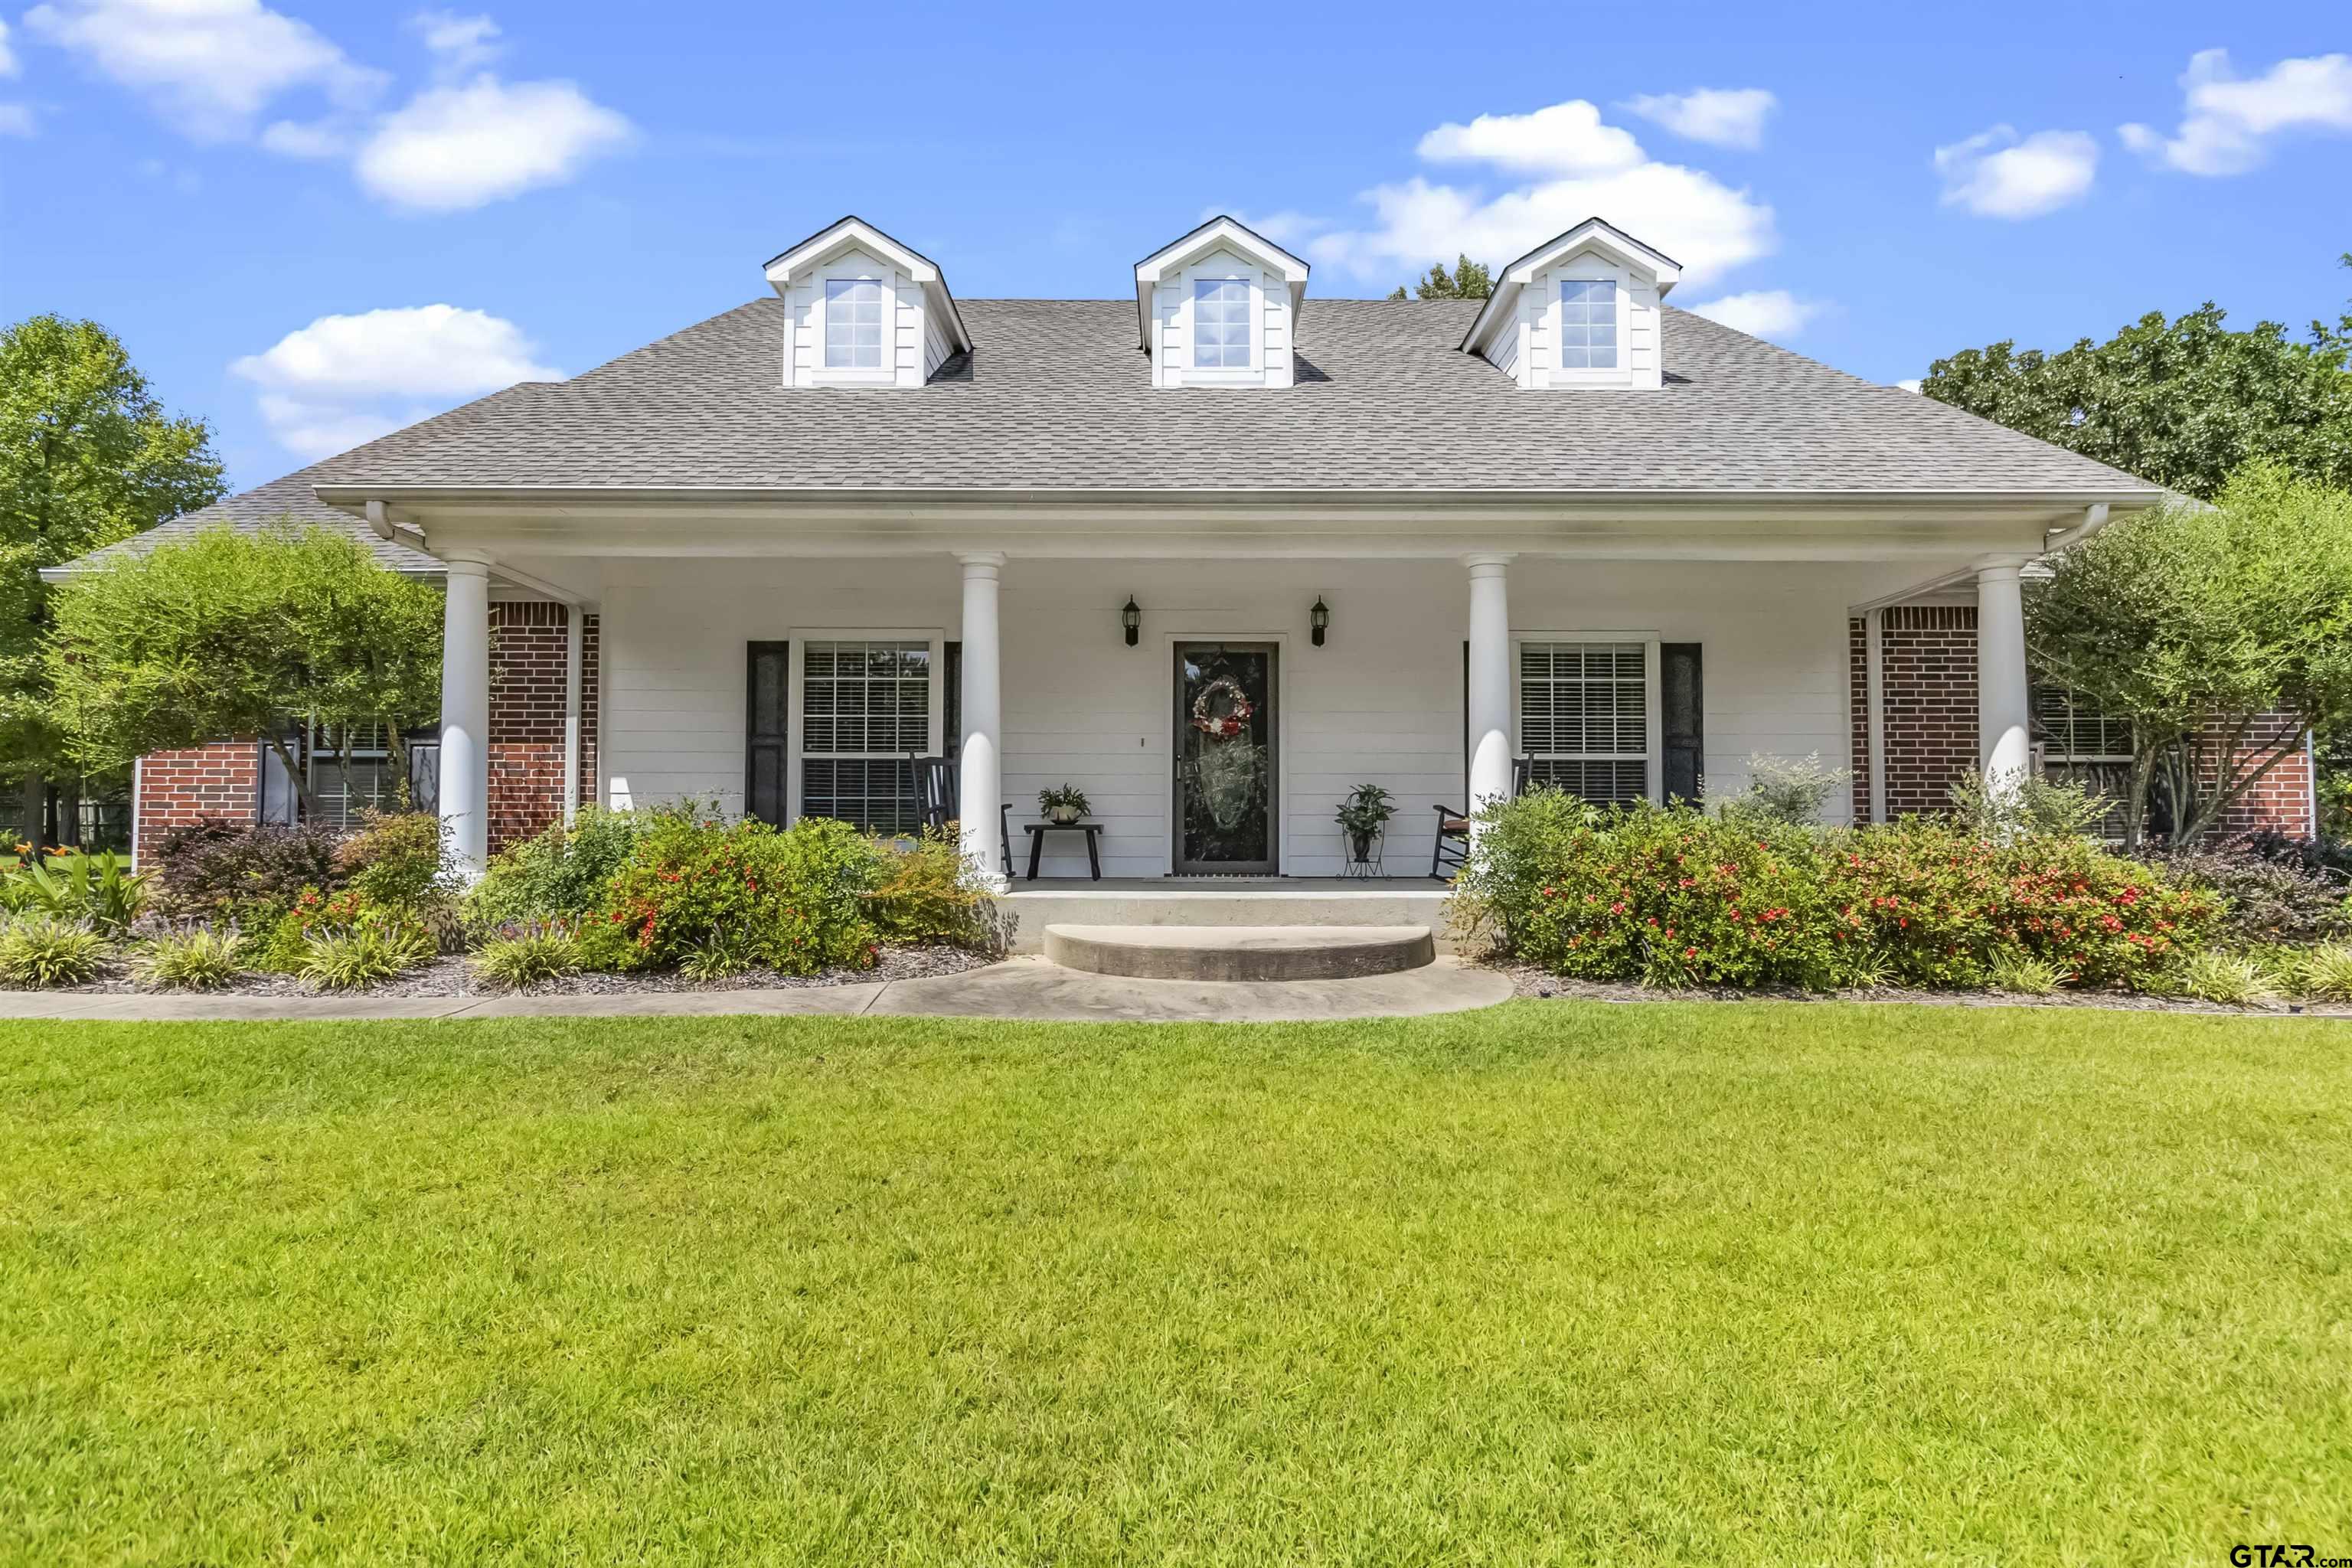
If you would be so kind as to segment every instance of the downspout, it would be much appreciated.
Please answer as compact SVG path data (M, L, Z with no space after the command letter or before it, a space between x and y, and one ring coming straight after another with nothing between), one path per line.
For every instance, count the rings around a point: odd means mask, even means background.
M1869 793L1869 819L1873 824L1887 821L1886 756L1883 656L1883 607L1874 607L1865 612L1866 711Z
M568 831L576 823L581 766L581 724L583 679L583 610L579 604L566 605L565 746L562 820Z

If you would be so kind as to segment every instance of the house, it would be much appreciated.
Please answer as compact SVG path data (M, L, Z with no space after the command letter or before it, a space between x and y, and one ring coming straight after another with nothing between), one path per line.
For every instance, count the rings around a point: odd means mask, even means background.
M1107 300L960 300L942 264L852 216L788 247L766 264L763 296L562 383L525 383L359 447L160 531L291 515L361 531L395 568L446 575L438 805L469 862L592 800L620 807L693 797L781 823L809 813L901 830L914 822L910 758L951 755L964 802L1013 802L1016 832L1040 788L1073 783L1089 796L1112 877L1332 876L1348 858L1333 807L1359 782L1381 784L1402 805L1384 844L1390 874L1426 870L1444 805L1507 793L1515 767L1600 801L1738 793L1752 754L1813 754L1853 767L1855 818L1937 807L1962 771L2030 766L2038 741L2021 633L2020 569L2049 549L2164 499L2156 486L1903 390L1867 384L1668 304L1680 273L1672 257L1595 217L1511 260L1486 301L1322 299L1305 261L1228 216L1200 224L1142 258ZM260 750L229 742L143 763L136 794L142 850L172 822L266 808ZM2113 737L2056 693L2042 698L2053 765L2095 769ZM2310 817L2307 768L2250 808L2301 831ZM961 830L979 864L1004 866L1000 812L965 810ZM1086 875L1085 843L1049 835L1045 872Z

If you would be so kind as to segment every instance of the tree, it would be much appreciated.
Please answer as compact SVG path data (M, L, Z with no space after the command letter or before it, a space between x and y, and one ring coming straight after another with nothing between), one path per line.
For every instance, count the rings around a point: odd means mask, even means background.
M2239 471L2210 506L2192 502L2121 520L2055 558L2050 577L2030 586L2027 629L2032 660L2042 678L2073 689L2133 725L2134 760L2123 804L2126 846L2137 847L2151 784L2170 800L2176 844L2193 843L2277 763L2302 749L2310 735L2352 723L2352 493L2296 476L2280 462L2257 462Z
M24 776L28 805L46 799L46 773L58 759L59 744L40 647L47 617L47 590L37 574L218 500L226 487L205 422L167 416L118 340L98 323L44 313L0 331L0 773ZM29 837L38 835L42 807L33 804Z
M1920 389L1925 395L2188 495L2210 500L2243 463L2266 459L2339 488L2352 485L2352 312L2332 328L2314 321L2305 342L2292 341L2279 323L2264 321L2245 331L2228 330L2222 310L2210 302L2174 320L2152 311L2103 344L2085 338L2057 354L2016 350L2009 340L1935 361Z
M338 733L380 724L405 769L404 730L433 716L439 702L441 591L383 567L359 542L341 533L285 520L255 532L209 528L79 576L57 594L47 661L69 753L89 766L119 766L152 751L255 735L272 746L308 809L313 805L306 779L284 736L288 719L308 720Z
M1492 295L1492 280L1488 268L1470 260L1465 254L1458 256L1455 271L1450 277L1442 264L1433 264L1427 277L1415 286L1420 300L1449 299L1486 299ZM1401 286L1387 298L1393 301L1405 300L1405 289Z

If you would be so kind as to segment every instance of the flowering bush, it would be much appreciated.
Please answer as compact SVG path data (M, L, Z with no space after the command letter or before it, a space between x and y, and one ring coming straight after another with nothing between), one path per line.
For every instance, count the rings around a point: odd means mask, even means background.
M1516 956L1567 975L1669 985L1797 986L1811 989L1884 982L1946 988L1983 985L1996 966L2046 963L2068 984L2169 988L2187 958L2212 940L2223 910L2221 900L2071 836L2031 837L1998 845L1942 819L1916 818L1883 826L1819 832L1743 809L1711 817L1689 806L1597 809L1555 791L1539 791L1481 812L1480 834L1457 885L1459 917L1488 930Z
M715 949L724 949L794 974L831 967L870 967L878 946L878 933L867 915L866 899L885 876L884 850L846 823L809 817L781 832L755 819L719 824L688 807L650 814L628 863L612 879L604 919L632 935L635 965L667 967Z
M1920 817L1836 834L1829 843L1828 888L1838 911L1840 939L1873 955L1895 983L1938 987L1980 986L2003 956L2025 955L2053 964L2067 984L2157 988L2214 938L2223 911L2221 900L2203 889L2177 887L2156 868L2116 857L2088 838L2045 834L1996 844L1945 819Z
M569 826L560 822L495 856L465 902L467 923L480 931L538 921L573 921L607 911L611 881L633 858L641 831L655 818L649 814L584 807Z
M325 828L205 821L169 831L157 847L157 902L167 914L211 917L245 916L247 927L273 922L307 888L339 891L350 874L339 858L337 836Z

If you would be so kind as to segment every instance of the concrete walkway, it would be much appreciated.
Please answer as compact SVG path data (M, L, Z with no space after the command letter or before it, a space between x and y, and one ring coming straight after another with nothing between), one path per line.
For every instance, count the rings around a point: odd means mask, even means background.
M617 1016L967 1016L1035 1021L1274 1022L1422 1016L1491 1005L1510 998L1514 988L1507 976L1442 956L1433 964L1396 973L1339 980L1235 983L1136 979L1080 973L1028 956L954 975L819 987L627 994L371 998L0 993L0 1018L108 1021L270 1021Z

